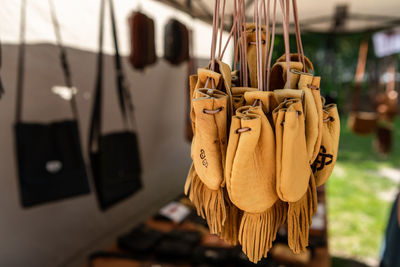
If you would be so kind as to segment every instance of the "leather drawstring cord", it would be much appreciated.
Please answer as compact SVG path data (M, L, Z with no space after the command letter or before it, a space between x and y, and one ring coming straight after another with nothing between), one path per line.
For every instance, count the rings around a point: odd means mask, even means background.
M355 80L354 91L352 102L352 111L354 112L358 111L360 104L361 92L362 86L362 82L364 78L366 62L367 58L368 50L368 42L367 40L363 40L360 44L359 52L358 56L358 60L355 77L354 80Z
M300 62L300 59L303 65L303 71L306 72L305 57L302 44L301 35L300 25L298 17L297 0L292 0L293 10L294 21L295 27L295 31L297 48L299 60Z
M225 8L226 4L226 0L223 0L223 4L222 15L220 19L221 20L220 23L220 30L219 47L219 59L221 59L221 53L222 39L224 23Z
M284 39L285 53L286 63L287 67L286 74L288 88L291 88L290 75L290 53L289 32L289 14L290 16L289 9L289 0L283 1L285 0L280 0L281 9L282 9L283 30Z
M238 34L236 34L238 28L237 23L238 25L237 17L238 19L237 12L237 0L234 0L233 15L234 13L234 21L233 23L235 27L235 33L233 34L234 38L234 55L233 70L235 71L237 70L238 56Z
M219 59L221 62L223 58L226 50L232 38L232 35L234 38L235 53L234 62L234 70L236 69L237 59L237 46L236 48L237 42L237 36L238 35L234 34L237 28L237 23L236 4L236 0L234 1L234 5L233 20L232 27L227 40L222 51L222 54L221 51L219 55ZM223 30L223 24L221 24L221 34ZM224 12L223 11L222 19L223 21L224 16ZM221 43L222 41L222 33L220 37L221 39ZM225 0L224 1L224 10L225 8Z
M264 22L266 29L266 38L264 54L265 55L264 58L263 69L264 77L263 81L264 85L263 89L266 90L267 88L267 57L270 47L269 48L270 38L270 26L269 22L270 18L270 0L268 0L268 5L266 8L265 0L263 0L262 3L263 10Z
M267 75L266 74L267 85L266 90L269 91L270 84L269 82L270 78L271 64L273 51L275 38L276 19L276 14L277 0L274 0L273 14L272 25L271 35L271 39L269 43L270 47L269 49L269 53L267 63L267 67L266 71ZM270 3L269 2L271 1L268 0L268 7Z
M259 16L259 4L258 0L254 0L254 16L255 24L256 44L257 64L257 86L259 91L263 91L263 83L262 62L262 49L261 38L262 40L261 31L262 33L261 27L262 29L261 20L261 16Z
M240 22L240 26L239 30L241 34L241 38L242 46L241 45L242 55L241 59L242 65L241 72L243 76L243 78L242 82L244 87L248 87L248 83L247 62L247 38L246 25L245 4L244 0L239 0L239 6L240 6L238 11L240 15L239 18Z
M203 109L203 113L213 115L218 113L223 110L223 107L220 107L214 110Z
M220 2L219 0L215 0L213 19L212 34L211 53L211 59L210 70L213 71L215 70L215 60L216 46L218 31L219 11ZM216 87L215 82L213 78L208 77L205 84L205 88L207 88L210 78L212 84L211 86L214 90Z

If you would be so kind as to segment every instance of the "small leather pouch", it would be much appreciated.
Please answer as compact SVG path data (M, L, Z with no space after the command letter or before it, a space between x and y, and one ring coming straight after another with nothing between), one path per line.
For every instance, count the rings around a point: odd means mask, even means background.
M323 185L327 181L331 174L335 165L337 159L339 142L340 132L340 121L336 104L330 104L325 106L323 112L323 120L322 141L320 147L319 153L317 157L312 166L312 168L316 182L316 187Z

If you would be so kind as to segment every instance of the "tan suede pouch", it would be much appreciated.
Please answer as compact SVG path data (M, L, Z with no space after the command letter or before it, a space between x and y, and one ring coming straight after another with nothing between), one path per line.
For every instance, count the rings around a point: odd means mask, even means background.
M278 101L275 93L271 91L260 91L256 91L246 92L244 96L246 104L251 105L255 104L255 101L260 101L262 108L268 119L272 118L271 114L274 109L278 106ZM273 126L273 122L271 125Z
M273 112L273 117L275 124L276 148L276 190L280 199L287 202L295 202L301 198L307 190L309 180L311 172L306 149L305 126L305 119L302 104L300 99L289 99L279 105Z
M265 258L275 239L279 226L284 223L287 211L287 206L279 200L275 190L275 150L274 135L272 126L264 113L262 106L257 106L245 106L238 109L231 122L230 135L227 151L226 171L225 173L227 190L231 201L240 209L244 212L241 220L238 239L244 253L248 256L250 261L257 262L264 256ZM246 92L245 95L252 92Z
M282 89L283 88L288 88L287 75L287 66L286 62L277 62L272 66L270 74L270 90ZM297 83L299 76L298 74L295 74L291 72L290 75L290 82L291 88L289 89L293 89L297 88ZM289 66L291 70L294 70L301 71L303 67L302 63L298 62L291 61Z
M250 81L250 86L254 88L257 88L257 51L255 41L256 43L256 25L253 23L247 23L246 26L247 53L247 62ZM261 38L262 40L262 62L264 62L265 58L266 35L266 33L265 26L262 26ZM263 66L263 71L265 71L264 68Z
M273 205L277 199L275 191L275 153L274 134L271 125L260 107L245 106L239 109L236 114L232 119L228 149L227 153L226 182L229 195L232 201L236 206L245 211L257 213L265 211ZM240 133L236 131L241 128L249 128L250 130Z
M196 89L192 102L195 115L195 136L192 143L191 154L196 172L199 177L208 188L212 190L218 190L224 179L224 168L227 139L227 114L228 96L224 92L214 89ZM211 111L216 113L210 114L206 111Z
M305 56L304 59L305 57L306 72L308 73L314 70L314 67L311 61ZM301 59L299 59L299 54L297 53L291 53L290 56L290 61L299 62L301 62ZM284 54L275 61L277 62L285 62L286 60L286 55Z
M338 113L337 106L334 104L330 104L324 107L323 119L322 142L320 148L318 156L314 162L312 166L314 174L316 181L316 186L321 186L327 181L330 176L332 172L337 159L339 141L340 133L340 119Z
M319 133L322 132L320 126L319 114L321 114L322 109L322 105L320 105L321 111L317 111L317 105L315 102L314 95L310 87L312 84L313 76L306 74L301 74L298 84L298 88L304 92L304 108L306 137L307 151L309 164L312 164L315 151L316 147L319 147L320 144ZM319 144L317 144L318 138L319 140ZM321 125L322 123L322 117L321 119Z
M244 96L245 92L259 91L255 88L247 87L232 87L232 100L234 111L235 111L239 108L245 105L246 103Z

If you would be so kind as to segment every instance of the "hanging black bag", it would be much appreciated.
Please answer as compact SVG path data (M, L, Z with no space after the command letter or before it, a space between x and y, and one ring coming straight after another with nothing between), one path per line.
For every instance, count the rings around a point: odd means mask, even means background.
M22 122L22 104L24 72L25 42L25 36L26 0L23 0L21 8L21 23L20 27L21 41L18 58L16 110L15 137L20 189L22 202L23 207L29 207L38 204L48 202L78 195L85 194L90 192L84 160L82 155L77 118L78 116L74 95L73 93L70 102L72 108L73 120L65 120L48 123L30 123ZM52 19L57 39L57 43L60 50L60 55L61 63L66 84L69 88L73 88L65 49L61 43L60 32L56 18L53 5L51 5L52 15Z
M189 59L189 32L186 26L177 20L171 18L165 26L164 32L164 58L170 63L174 65L178 65L185 61Z
M100 21L99 48L97 68L97 75L95 91L95 99L93 107L89 140L89 150L91 162L91 166L100 206L102 210L106 209L137 192L142 187L141 178L141 168L138 143L136 133L129 129L129 123L133 128L135 124L133 112L133 107L129 91L126 85L122 67L121 59L118 49L117 33L112 0L109 1L111 19L115 52L114 58L116 71L117 92L119 101L119 105L125 126L125 131L106 134L101 134L101 121L103 62L103 36L104 10L105 0L102 0L100 10Z

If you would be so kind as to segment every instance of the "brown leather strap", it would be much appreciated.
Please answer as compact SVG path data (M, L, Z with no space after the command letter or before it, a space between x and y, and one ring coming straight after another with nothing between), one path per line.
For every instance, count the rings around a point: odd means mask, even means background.
M222 39L224 22L225 8L226 4L226 0L223 0L222 17L221 15L220 22L220 30L219 28L220 32L219 45L219 58L221 58L221 54L222 50L221 49L222 43Z
M360 44L358 59L357 67L355 77L354 92L352 104L352 111L354 112L359 110L361 94L362 86L362 82L364 78L366 62L367 58L368 50L368 42L367 40L363 40Z
M270 83L269 85L270 78L271 64L273 51L275 38L276 14L277 0L274 0L273 14L272 25L271 35L271 39L269 43L270 48L267 62L267 70L266 68L267 76L266 74L267 85L266 90L269 91ZM270 3L268 1L268 8Z
M390 93L391 91L395 91L396 77L395 59L393 58L387 69L387 73L390 73L391 77L390 81L386 84L386 88L385 89L386 93Z
M238 3L238 22L239 20L238 27L238 32L240 43L239 49L240 53L241 71L240 70L242 85L245 87L249 86L248 85L247 60L247 36L245 24L246 24L245 5L245 4L244 0L239 0Z
M287 83L288 87L291 88L290 79L289 80L290 74L290 53L289 32L289 17L290 13L289 4L289 0L280 0L280 3L282 11L283 36L284 36L285 55L287 68L286 67Z
M265 91L267 88L267 76L268 72L266 71L267 69L267 58L268 52L270 48L269 41L270 43L270 27L269 23L270 19L270 0L268 0L268 6L266 7L265 1L262 1L262 6L264 19L264 23L266 28L266 37L264 55L265 55L263 64L264 76L263 85Z
M262 29L261 20L259 14L259 4L258 0L254 0L254 21L255 25L256 43L256 51L257 59L256 57L257 63L257 86L259 91L263 90L263 83L262 64L262 56L261 45L262 47L261 40L261 33Z
M298 17L297 0L292 0L293 10L294 19L295 29L296 40L298 55L299 61L301 58L301 61L303 65L303 71L306 72L306 69L305 58L302 44L301 35L300 25Z

